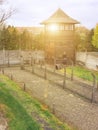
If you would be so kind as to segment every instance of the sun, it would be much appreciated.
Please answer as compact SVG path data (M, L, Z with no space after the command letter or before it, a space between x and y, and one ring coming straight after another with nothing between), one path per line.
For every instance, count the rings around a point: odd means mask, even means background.
M49 26L49 30L52 31L57 31L58 30L58 26L56 24L52 24Z

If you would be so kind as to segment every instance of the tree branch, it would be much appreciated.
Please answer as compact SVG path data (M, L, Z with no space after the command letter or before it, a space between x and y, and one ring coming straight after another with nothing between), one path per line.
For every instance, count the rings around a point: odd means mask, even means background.
M1 14L0 19L0 24L1 24L8 19L8 18L12 16L12 14L16 12L16 10L11 10L7 12ZM2 12L3 12L3 11L2 10Z

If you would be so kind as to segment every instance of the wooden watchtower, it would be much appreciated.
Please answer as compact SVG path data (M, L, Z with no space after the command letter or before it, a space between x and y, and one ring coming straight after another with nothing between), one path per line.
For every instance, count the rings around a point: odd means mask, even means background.
M51 59L51 58L56 57L54 58L62 57L63 53L66 53L68 59L73 59L73 61L75 57L74 56L75 49L74 44L74 36L75 28L75 24L79 24L80 23L76 20L68 16L64 11L59 8L53 15L46 20L41 23L42 24L44 24L45 39L45 43L46 47L47 57Z

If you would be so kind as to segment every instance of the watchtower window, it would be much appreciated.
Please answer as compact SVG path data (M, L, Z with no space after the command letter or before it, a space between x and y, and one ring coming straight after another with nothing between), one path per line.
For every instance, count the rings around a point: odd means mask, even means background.
M68 24L66 25L65 23L64 30L73 30L74 29L72 24Z
M74 30L74 25L72 24L50 24L46 25L46 30L49 31L61 31Z
M65 31L65 26L63 25L59 25L59 30L63 31L64 29Z

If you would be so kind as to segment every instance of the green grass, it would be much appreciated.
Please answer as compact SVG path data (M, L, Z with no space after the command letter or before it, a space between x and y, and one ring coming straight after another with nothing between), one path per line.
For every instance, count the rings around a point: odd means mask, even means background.
M85 68L78 66L74 66L73 68L73 72L74 76L84 79L84 80L93 81L93 78L91 73L93 72L95 75L98 82L98 72L95 72L94 70L94 72ZM72 71L72 68L70 66L66 68L67 75L68 73L70 75ZM61 73L63 73L64 70L63 69L59 71L63 72Z
M0 102L1 104L5 104L9 109L12 116L9 116L11 115L7 113L7 117L8 116L7 118L10 118L9 121L9 129L12 130L39 130L40 128L38 124L31 118L22 105L9 93L11 92L6 89L4 84L0 83Z
M22 90L16 83L12 81L8 78L2 75L0 75L0 79L2 79L0 83L0 104L3 104L5 107L6 111L5 113L8 120L9 126L9 130L43 130L42 126L44 125L37 122L35 120L32 116L32 113L36 113L38 117L42 118L44 120L50 125L53 130L72 130L68 125L63 123L56 118L46 107L47 106L43 105L35 99L29 94L23 91Z

